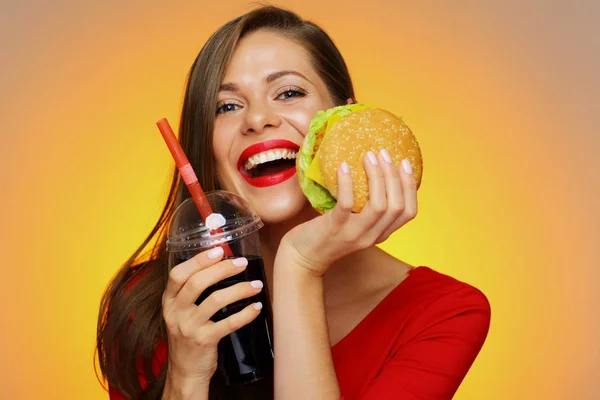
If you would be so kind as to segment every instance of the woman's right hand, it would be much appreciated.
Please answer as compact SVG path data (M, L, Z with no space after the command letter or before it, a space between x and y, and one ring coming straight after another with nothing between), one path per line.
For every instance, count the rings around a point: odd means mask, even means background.
M175 266L170 272L167 285L162 298L163 317L167 328L169 357L165 392L174 393L172 397L181 398L186 391L190 394L208 386L217 366L217 346L221 338L248 324L258 316L263 304L257 303L251 304L240 311L218 322L214 322L209 319L219 310L235 302L258 294L262 288L262 282L240 282L224 289L216 290L196 307L195 302L204 290L224 279L241 273L249 264L245 258L223 260L223 248L216 247Z

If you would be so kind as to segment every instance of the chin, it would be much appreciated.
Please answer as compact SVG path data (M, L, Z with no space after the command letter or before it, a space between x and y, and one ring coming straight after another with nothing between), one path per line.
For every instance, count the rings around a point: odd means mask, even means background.
M260 217L264 223L270 225L283 223L293 219L299 215L309 204L294 180L286 185L288 188L282 187L285 185L277 185L268 190L263 189L256 193L249 194L245 196L251 206ZM291 188L290 187L292 183L297 185Z
M295 174L285 181L275 185L267 187L254 187L238 177L230 175L229 179L219 179L222 190L233 192L248 202L249 207L257 214L265 224L277 224L285 222L292 219L302 212L310 204L304 195L299 185L296 175Z

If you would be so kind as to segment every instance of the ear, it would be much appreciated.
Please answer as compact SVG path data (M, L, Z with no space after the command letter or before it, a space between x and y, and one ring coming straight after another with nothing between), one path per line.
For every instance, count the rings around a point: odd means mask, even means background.
M348 98L347 100L347 104L354 104L357 102L352 98Z

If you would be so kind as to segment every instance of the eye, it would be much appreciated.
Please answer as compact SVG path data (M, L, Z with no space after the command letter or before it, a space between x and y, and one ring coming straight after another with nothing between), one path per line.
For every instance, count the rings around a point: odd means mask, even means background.
M231 103L224 103L217 106L216 114L229 113L227 112L236 111L238 108L235 107L240 107L239 104L234 103L230 102Z
M277 98L277 99L284 100L290 99L296 97L300 97L305 96L306 92L299 88L295 87L289 87L278 93Z

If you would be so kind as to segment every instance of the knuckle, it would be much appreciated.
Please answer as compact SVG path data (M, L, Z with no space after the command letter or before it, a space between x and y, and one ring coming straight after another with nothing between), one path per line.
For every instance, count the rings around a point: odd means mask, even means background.
M357 241L357 246L358 250L363 250L372 246L375 244L375 241L369 238L365 238Z
M198 293L202 292L205 288L206 284L205 285L205 281L203 278L200 274L195 274L190 280L190 284L193 290Z
M182 285L184 282L184 277L183 275L177 267L174 267L169 273L169 277L168 279L172 282L177 285Z
M397 216L403 213L403 212L405 208L403 203L401 202L392 202L388 208L388 211L393 215Z
M372 206L372 208L375 214L379 216L383 215L386 212L387 208L387 204L386 204L383 202L374 202Z
M165 324L170 335L181 338L188 338L190 335L189 329L187 327L180 323L180 321L174 318L165 319Z
M204 260L205 256L203 253L199 253L199 254L192 258L194 265L196 269L200 269L204 267L205 263Z
M227 321L227 328L231 331L235 331L241 328L247 324L251 321L255 313L252 311L256 311L251 306L247 306L246 308L231 316Z
M179 336L186 339L189 339L193 337L195 332L193 330L189 325L179 324L178 324L176 328Z
M212 337L209 332L205 329L199 329L195 334L193 338L194 342L194 344L200 347L209 347L211 346L213 342Z
M176 322L171 316L167 314L168 315L163 315L163 319L165 323L165 325L168 331L172 333L178 333L178 326Z
M207 300L212 308L213 306L215 309L219 309L223 308L226 304L225 303L225 296L221 290L220 290L213 292L207 299Z
M386 241L391 235L390 233L386 232L379 237L376 242L379 243Z
M404 213L408 218L413 219L417 216L418 211L416 207L407 207L409 208L405 208Z
M237 330L243 326L242 319L240 315L240 313L236 313L229 318L227 319L227 323L226 325L228 330L232 332L236 330Z
M344 213L349 213L352 209L353 205L351 201L345 201L343 200L338 202L340 210L341 211Z
M348 232L345 237L345 241L349 244L353 244L359 241L360 236L361 238L360 232L356 231L357 230L353 230L349 232Z

